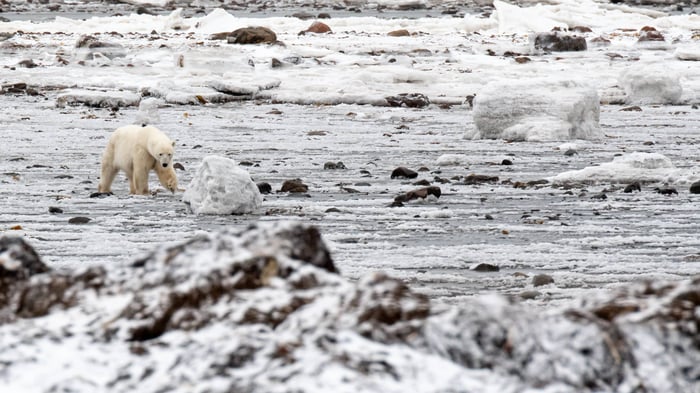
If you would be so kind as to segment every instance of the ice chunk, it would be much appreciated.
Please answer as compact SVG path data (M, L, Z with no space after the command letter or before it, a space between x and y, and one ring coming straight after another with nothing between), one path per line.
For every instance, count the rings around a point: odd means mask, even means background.
M680 47L675 50L674 55L677 58L681 60L692 61L700 61L700 48L692 46L685 47Z
M492 3L496 10L495 14L498 21L499 32L504 33L521 33L535 31L549 31L556 27L563 29L568 28L566 24L559 21L555 20L555 14L547 7L539 4L533 7L523 8L497 0Z
M245 214L254 212L262 205L262 197L256 185L252 180L248 172L242 169L232 160L224 157L216 156L206 156L183 196L183 202L188 203L195 214Z
M587 183L608 182L612 183L653 182L672 182L680 179L681 171L675 168L670 159L660 153L650 153L636 152L613 158L612 162L605 163L598 166L588 167L578 170L564 172L549 179L552 183Z
M134 124L157 124L160 120L158 109L160 105L164 104L164 101L156 98L150 97L141 100L136 117Z
M468 161L466 156L462 155L454 154L444 154L437 158L436 164L439 166L453 166L466 165Z
M138 105L141 99L140 95L136 93L127 91L103 91L76 89L67 89L58 95L56 102L57 107L64 107L67 105L84 105L92 107L114 108L121 107L134 106Z
M643 105L656 104L678 104L682 94L682 87L680 83L679 75L667 68L651 67L647 65L642 67L629 69L623 72L620 77L620 83L624 88L626 95L627 93L626 103L631 104Z
M474 100L473 116L477 131L466 135L474 139L496 139L500 138L517 141L543 141L581 139L597 139L600 135L599 121L600 105L596 90L582 83L566 80L533 79L529 80L509 80L492 82L478 92Z

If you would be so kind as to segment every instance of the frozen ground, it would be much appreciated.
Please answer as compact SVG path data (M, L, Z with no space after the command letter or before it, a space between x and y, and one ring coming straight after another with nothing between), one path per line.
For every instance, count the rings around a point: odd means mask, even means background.
M516 189L511 182L538 180L565 172L611 161L618 154L635 151L664 153L679 170L696 171L700 111L685 106L646 108L641 112L621 112L618 107L603 107L601 115L602 141L576 141L578 154L566 156L560 142L532 143L509 143L499 140L464 140L464 129L472 125L467 107L411 109L349 105L321 106L272 105L250 102L211 106L177 106L161 109L161 125L177 142L176 159L186 170L178 171L181 185L187 185L204 156L214 154L253 164L247 168L256 182L269 182L276 191L286 179L301 178L309 187L308 196L274 192L265 196L260 215L198 217L188 212L180 194L159 193L156 197L130 197L123 175L115 183L115 197L88 198L96 189L101 151L111 130L135 117L135 109L110 110L73 107L57 110L50 99L19 97L1 100L4 114L1 168L3 197L0 224L4 233L23 235L51 267L126 264L159 243L184 240L199 231L245 226L258 220L296 219L319 226L343 275L354 279L370 271L383 270L434 297L453 299L491 291L518 293L531 287L531 279L513 273L549 273L556 283L540 288L541 300L554 300L646 278L680 279L700 273L698 197L689 193L687 184L674 185L680 194L667 196L652 191L662 184L643 184L641 193L624 193L621 186L608 183L576 186L570 190L543 185ZM409 183L423 178L442 188L442 197L434 203L410 203L403 207L388 207L398 193L420 188ZM472 173L499 176L499 183L478 185L439 184L433 178L450 179ZM393 169L399 166L431 169L413 180L389 179ZM435 162L446 153L465 157L465 165L438 167ZM500 266L500 272L484 273L469 270L480 262ZM79 215L92 219L85 225L68 224L68 219ZM324 170L324 163L342 161L346 170ZM63 209L63 214L48 213L53 206ZM514 162L512 166L499 165L505 158ZM591 198L604 191L608 199ZM150 186L158 187L154 175Z
M565 1L523 9L499 2L484 15L466 12L465 17L441 16L390 17L338 14L323 20L333 29L331 34L300 34L312 21L283 16L253 17L230 12L159 9L159 15L94 16L0 22L0 72L2 120L0 230L27 238L51 267L126 264L158 243L181 241L197 232L293 218L319 226L343 275L355 279L370 271L384 270L437 299L451 300L491 291L536 295L535 301L548 303L646 278L680 279L700 273L698 196L689 194L689 183L697 181L700 73L696 58L700 20L696 15L590 2ZM110 131L140 117L135 107L143 97L157 97L162 104L156 124L178 142L175 161L184 165L179 184L187 186L203 157L215 154L243 163L256 182L270 182L274 193L265 196L260 214L218 217L191 215L178 195L162 193L150 198L127 196L126 181L119 177L115 197L95 199L100 157ZM540 80L568 78L592 87L600 97L601 140L513 143L500 140L471 140L475 129L468 99L489 82L536 78ZM612 162L617 155L634 152L660 153L669 159L673 167L651 168L658 177L645 177L648 168L636 168L642 192L627 193L609 177L570 184L538 184L514 188L514 183L556 178L561 173ZM560 27L589 26L593 31L577 33L588 41L587 51L550 53L534 47L531 32ZM663 85L673 91L676 105L642 106L640 111L619 111L628 97L625 77L633 70L646 95ZM264 25L275 31L283 45L232 45L211 35L251 25ZM410 184L423 178L442 189L440 200L389 208L396 195L422 187ZM424 109L388 108L385 97L401 93L423 93L433 103ZM300 177L309 187L308 195L277 193L283 181ZM412 180L390 179L393 168L428 169ZM486 184L460 184L468 174L499 176L499 181ZM644 26L656 26L664 41L638 42ZM555 280L532 294L532 276L543 272ZM501 271L485 273L470 270L481 262L496 265ZM87 225L68 224L75 215L91 218ZM348 169L324 170L325 162L340 162ZM679 194L661 195L654 188L675 188ZM392 37L387 32L407 29L410 36ZM386 1L387 8L399 10L399 2ZM50 206L60 208L64 213L49 213Z

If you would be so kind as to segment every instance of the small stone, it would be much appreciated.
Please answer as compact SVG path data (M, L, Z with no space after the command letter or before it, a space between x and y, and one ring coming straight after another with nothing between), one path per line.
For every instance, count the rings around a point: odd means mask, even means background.
M440 187L433 186L423 188L407 192L407 193L399 195L393 199L395 203L402 203L421 198L424 199L431 195L437 198L441 197L441 191Z
M577 151L573 149L568 149L564 154L565 156L569 156L578 155Z
M10 226L10 230L22 230L23 228L22 226L18 224L19 225L15 225L11 227Z
M38 66L32 59L26 59L28 60L23 60L18 63L18 64L20 67L29 68L34 68Z
M510 234L510 231L506 229L502 229L504 230L501 230L501 234L506 235Z
M114 195L110 192L94 192L96 193L91 193L89 197L92 198L103 198Z
M338 162L326 162L324 165L324 170L338 170L347 169L344 164L344 163L340 161Z
M77 217L69 218L68 223L73 224L85 224L91 221L91 219L87 217L79 216Z
M328 13L323 12L318 14L317 19L331 19L331 15Z
M61 208L53 206L52 206L48 208L49 213L55 214L59 214L63 213L63 210Z
M292 180L286 180L281 187L280 192L299 193L304 193L308 191L308 186L299 179L294 179Z
M391 175L391 179L398 178L406 178L410 179L418 177L418 173L412 170L405 167L398 167L393 171Z
M226 42L234 44L250 44L273 43L277 41L277 36L271 29L259 26L257 27L251 27L239 28L228 34Z
M429 106L430 102L429 98L425 95L421 93L403 93L395 96L391 96L385 97L388 106L395 107L422 108Z
M655 143L652 141L646 141L642 143L644 144L642 145L647 146L653 146Z
M266 182L261 182L256 184L260 193L263 194L268 194L272 192L272 188L270 184Z
M635 191L640 192L641 192L641 184L638 182L634 182L628 185L627 185L623 191L625 193L631 193Z
M532 280L533 286L537 287L554 283L554 279L549 275L545 274L539 274L534 276Z
M333 207L334 208L329 208L325 210L325 213L340 213L341 211L340 209Z
M508 166L513 165L513 162L512 161L508 159L504 159L503 161L502 159L501 165Z
M531 61L531 58L524 56L519 56L514 58L515 62L519 64L523 64L527 63Z
M173 166L174 169L179 170L185 171L185 170L184 166L180 163L174 163Z
M479 272L497 272L500 270L498 266L486 263L480 263L471 269L474 271Z
M700 194L700 181L696 181L691 185L689 190L691 194Z
M468 185L472 185L486 183L493 183L499 181L499 177L495 176L484 175L474 174L470 174L466 176L461 184Z
M412 183L412 185L419 186L430 186L430 182L429 181L425 179L422 179L416 182Z
M492 220L494 219L492 215L488 214L485 214L484 219L488 220Z
M311 24L306 30L300 32L299 35L303 35L308 33L321 34L330 33L332 32L329 26L324 23L316 21Z
M638 106L629 106L631 107L626 107L619 110L621 111L642 111L642 108Z
M605 200L607 199L607 195L604 193L600 193L595 195L594 195L590 198L592 199L601 200Z
M307 12L298 12L293 14L292 13L292 17L303 20L307 20L315 18L316 17L312 14Z
M547 51L559 52L564 51L583 51L587 49L587 46L585 38L560 34L557 32L549 32L545 33L538 33L535 38L534 44L535 48Z
M668 187L663 187L661 188L655 188L655 191L660 194L668 196L673 195L678 195L677 189Z
M581 33L585 33L592 32L592 29L588 27L584 26L575 26L570 30L572 31Z
M283 65L283 63L279 60L276 58L272 58L271 63L271 67L274 68L281 68Z
M527 290L529 291L524 291L520 293L520 297L525 300L532 300L536 298L542 294L538 291L532 290Z
M387 34L388 36L397 37L401 37L410 36L410 32L408 30L404 29L399 29L401 30L395 30L388 33Z

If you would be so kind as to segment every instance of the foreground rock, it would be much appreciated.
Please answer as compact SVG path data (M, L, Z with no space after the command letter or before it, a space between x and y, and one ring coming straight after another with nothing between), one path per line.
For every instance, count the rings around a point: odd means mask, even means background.
M222 215L235 214L246 214L255 212L262 205L262 197L257 185L252 181L248 172L240 168L234 161L224 157L214 156L206 156L183 195L183 201L188 204L195 214L218 214Z
M246 27L237 29L230 33L224 33L228 43L239 44L250 44L273 43L277 41L277 37L274 31L266 27L256 26L254 27ZM217 39L222 37L213 37Z
M547 32L545 33L539 33L532 37L534 48L546 51L556 52L571 51L585 51L587 47L585 38L581 37L567 35L556 32Z
M505 139L515 141L547 141L577 139L598 139L601 135L599 124L600 108L599 99L596 90L578 82L562 80L558 81L535 79L533 80L513 80L492 82L478 92L474 100L473 116L476 130L467 132L466 137L472 139Z
M8 391L134 392L243 391L303 392L338 391L495 392L539 391L576 392L690 392L697 386L698 362L697 327L700 321L700 278L674 283L646 283L630 287L607 299L587 299L585 304L567 309L543 311L526 307L508 298L495 295L468 300L457 306L443 306L435 313L429 300L403 283L378 272L352 282L341 278L317 229L289 222L218 233L202 234L179 244L164 246L128 266L117 266L108 274L101 270L58 274L47 269L28 245L17 239L0 238L0 298L18 301L0 303L0 352L2 357L0 383ZM54 353L66 356L36 356Z

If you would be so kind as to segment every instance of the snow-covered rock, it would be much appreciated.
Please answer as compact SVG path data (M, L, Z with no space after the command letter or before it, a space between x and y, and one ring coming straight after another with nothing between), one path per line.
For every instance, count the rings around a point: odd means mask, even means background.
M218 156L206 156L183 195L183 201L188 204L195 214L245 214L255 212L262 205L262 197L256 185L252 180L248 172L240 168L233 160Z
M558 392L562 393L631 392L696 392L700 360L696 329L700 321L700 278L676 282L643 283L621 290L618 294L579 302L566 309L535 310L504 296L492 295L469 299L456 306L434 306L426 296L412 291L405 283L378 272L350 282L339 275L317 228L286 222L253 226L245 230L202 234L178 244L162 246L132 264L74 272L36 271L25 265L23 276L9 275L0 268L0 384L7 392L93 391L128 392L378 392ZM14 259L32 260L34 251L21 240ZM4 255L5 245L18 243L0 238L0 255Z
M490 83L478 92L474 100L473 116L476 130L467 133L467 138L478 139L505 139L517 141L544 141L582 139L595 139L600 137L599 119L600 109L599 99L596 90L576 81L539 79L498 81Z
M444 154L440 156L436 161L436 165L441 166L454 166L465 165L469 162L466 156L457 154Z
M683 178L682 172L675 167L669 158L659 153L650 153L636 152L613 158L612 162L562 173L548 179L554 183L596 183L600 182L615 183L623 183L640 182L644 183L659 182L674 182Z
M695 46L688 46L684 47L680 47L675 50L674 55L677 58L681 60L692 61L700 61L700 49Z
M141 99L141 95L133 92L112 90L104 91L76 89L66 89L57 96L55 104L59 107L63 107L69 105L85 105L91 107L113 108L135 106L139 104Z
M626 103L631 104L643 105L656 104L678 104L681 98L683 91L680 81L680 76L676 73L665 68L649 66L627 69L621 74L619 80L624 89L627 96Z
M150 125L157 124L160 120L158 108L165 103L163 100L152 97L148 97L150 98L145 98L140 101L134 124L145 124Z

